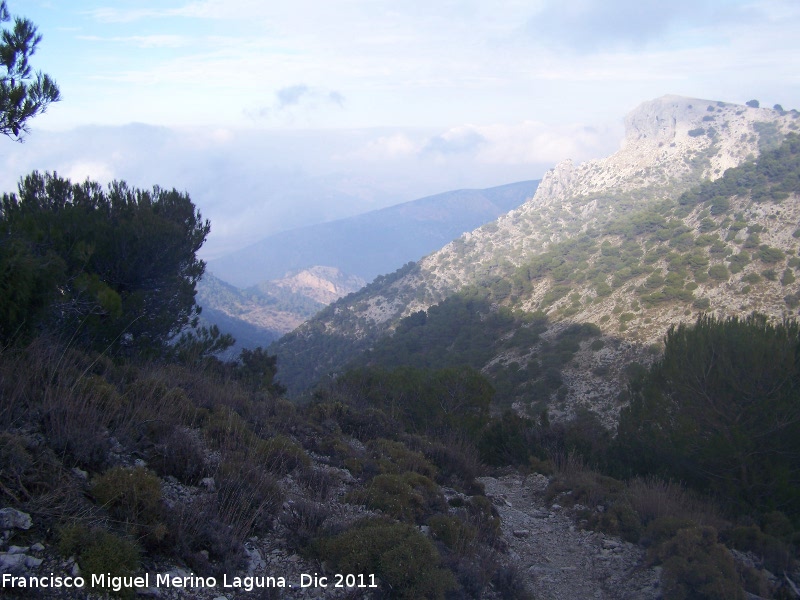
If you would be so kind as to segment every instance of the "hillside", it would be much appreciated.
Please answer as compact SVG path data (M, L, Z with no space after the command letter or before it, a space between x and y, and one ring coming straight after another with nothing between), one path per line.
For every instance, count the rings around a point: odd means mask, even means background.
M365 282L358 277L345 275L333 267L313 267L274 281L266 281L245 289L238 289L207 272L198 285L197 303L203 308L202 317L205 322L216 325L236 338L238 347L248 347L265 346L296 327L333 301L362 287Z
M783 147L780 154L762 154L778 147L784 136L800 127L800 113L668 96L641 105L626 118L626 136L620 151L607 158L575 166L568 160L546 174L533 198L501 218L459 238L425 259L378 280L357 294L342 299L271 348L278 354L281 380L295 391L354 361L390 364L412 337L418 347L442 349L426 359L429 367L452 360L458 338L466 349L482 338L484 344L463 361L494 377L504 401L535 412L547 408L552 415L570 416L583 406L612 420L620 408L616 399L626 380L631 360L646 365L657 353L668 326L708 311L718 316L747 314L756 310L778 319L795 312L798 291L793 270L798 266L796 232L800 218L794 166L796 142ZM761 162L746 162L761 154ZM371 355L358 355L371 347Z
M493 220L531 198L536 189L538 181L525 181L481 190L458 190L435 195L349 218L281 232L229 255L209 261L209 269L222 279L240 287L249 287L264 281L282 278L288 272L297 272L318 265L330 266L368 281L379 275L391 272L410 260L415 260L440 248L463 233Z

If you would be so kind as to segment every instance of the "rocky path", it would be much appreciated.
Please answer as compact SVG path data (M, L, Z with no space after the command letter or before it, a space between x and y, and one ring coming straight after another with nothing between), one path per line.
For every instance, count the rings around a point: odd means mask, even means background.
M659 569L644 567L644 551L637 546L601 533L579 530L565 510L556 505L546 506L542 495L548 483L547 477L538 475L525 478L517 475L511 475L499 478L481 478L488 496L497 508L501 516L503 533L509 547L509 560L526 578L536 600L615 599L646 600L660 598Z

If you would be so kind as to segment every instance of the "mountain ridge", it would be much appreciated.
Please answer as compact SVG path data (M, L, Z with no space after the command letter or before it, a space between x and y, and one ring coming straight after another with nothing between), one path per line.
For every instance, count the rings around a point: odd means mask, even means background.
M368 281L397 268L409 260L416 260L478 225L491 221L532 196L538 183L535 179L482 189L462 189L430 196L355 216L278 233L232 254L209 261L209 269L222 279L239 287L249 287L263 281L280 279L287 274L316 266L331 266Z
M549 410L568 416L581 406L590 409L602 405L610 424L619 408L614 399L627 381L621 365L636 355L643 365L651 360L668 326L709 310L721 315L761 310L778 319L791 310L789 297L796 293L790 252L797 253L792 235L800 217L795 196L784 203L753 201L751 189L715 205L712 198L682 204L685 195L705 181L719 180L727 170L779 144L786 134L798 128L800 113L735 105L722 102L667 96L643 104L626 117L627 135L620 150L609 157L577 165L567 160L546 174L532 199L504 216L465 235L416 263L339 302L273 346L289 387L312 381L329 371L338 372L360 352L380 344L403 320L465 290L472 296L485 294L484 317L499 306L529 314L541 311L550 321L533 345L497 351L493 359L477 367L487 373L497 366L541 364L542 344L555 343L570 324L592 323L602 336L603 344L584 339L576 345L568 363L558 363L560 387L549 391ZM297 370L294 355L316 352L313 372ZM755 280L760 293L741 298L742 291ZM515 400L523 411L534 403L519 392ZM776 249L782 257L768 264L770 249ZM775 274L784 268L790 271L785 278ZM324 345L336 347L333 351L318 350Z

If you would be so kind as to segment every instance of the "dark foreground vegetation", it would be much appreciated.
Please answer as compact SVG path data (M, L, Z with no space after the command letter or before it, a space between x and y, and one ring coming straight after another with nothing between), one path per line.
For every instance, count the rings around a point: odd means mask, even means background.
M490 588L504 598L528 598L521 575L504 566L499 518L475 477L506 468L552 475L547 499L573 509L579 523L646 546L649 562L662 565L665 598L745 598L743 589L763 597L792 598L787 578L797 569L798 503L797 326L772 327L755 318L742 322L705 320L670 333L665 358L630 385L631 405L624 413L615 439L588 413L565 425L531 420L509 413L489 418L492 389L480 374L468 368L351 371L318 391L313 402L299 407L277 396L268 355L226 364L205 356L187 361L112 357L42 336L3 350L0 372L0 495L3 504L31 513L36 526L11 538L19 546L43 538L66 557L75 555L84 573L131 574L165 563L183 565L204 576L235 572L245 566L244 542L252 536L285 535L287 550L345 572L375 573L385 598L478 598ZM711 399L733 400L724 394L733 387L742 407L719 412ZM362 511L342 520L334 515L334 503L347 503ZM669 370L677 359L690 360L687 379ZM714 336L714 357L698 357L709 336ZM201 494L176 495L175 490L203 489ZM692 371L706 375L699 390ZM731 550L751 557L745 564Z

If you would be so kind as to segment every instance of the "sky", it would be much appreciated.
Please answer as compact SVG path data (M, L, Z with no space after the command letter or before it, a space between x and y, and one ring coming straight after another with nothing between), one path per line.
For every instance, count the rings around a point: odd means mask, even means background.
M0 139L0 191L12 191L21 176L37 168L78 179L125 180L138 187L159 186L186 190L213 226L203 254L210 259L281 230L345 216L452 189L491 186L538 177L565 158L581 161L607 155L620 146L624 114L644 101L668 94L743 103L756 97L764 106L800 107L800 3L795 0L491 0L296 0L289 2L251 0L7 0L11 13L32 19L43 38L32 60L33 67L54 77L64 98L31 123L32 131L23 145Z

